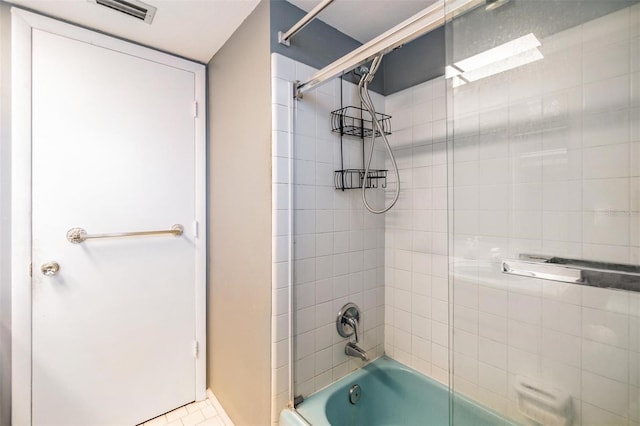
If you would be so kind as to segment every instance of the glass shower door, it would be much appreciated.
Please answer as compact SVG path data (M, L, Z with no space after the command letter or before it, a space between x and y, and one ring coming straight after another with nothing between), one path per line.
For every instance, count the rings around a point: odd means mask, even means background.
M640 170L640 4L636 1L489 0L447 23L448 167L451 329L451 350L452 424L464 424L462 399L481 404L520 424L533 420L543 424L640 424Z

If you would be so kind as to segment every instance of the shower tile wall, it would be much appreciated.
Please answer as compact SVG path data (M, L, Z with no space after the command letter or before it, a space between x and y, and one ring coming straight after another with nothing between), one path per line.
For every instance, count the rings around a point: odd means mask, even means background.
M448 383L448 333L447 192L446 113L444 77L433 80L388 96L385 101L386 112L392 116L393 135L389 138L400 172L401 192L398 204L385 215L385 351L387 355L444 383Z
M334 82L305 95L296 118L296 296L297 316L296 393L310 394L360 365L360 360L345 361L342 340L335 335L335 312L347 299L358 303L365 312L365 348L378 356L384 351L390 356L446 383L449 377L449 346L453 351L453 383L455 390L519 421L514 386L517 375L536 377L572 395L577 424L638 424L640 420L640 298L637 294L528 279L513 279L499 273L499 260L527 252L640 264L640 6L634 6L541 40L544 60L453 90L450 108L454 133L447 156L446 134L445 80L437 79L374 101L393 117L390 140L400 168L402 191L398 205L383 217L364 214L358 191L341 193L332 189L331 171L338 169L337 138L329 132L329 112L340 106L339 85ZM279 55L272 55L274 214L273 420L287 402L287 202L288 81L303 80L314 70ZM347 140L346 159L353 161L360 156L359 142ZM447 258L447 206L449 210L451 256ZM447 273L452 273L451 292L447 284ZM353 91L344 97L353 105ZM453 324L448 318L452 298Z
M543 254L640 265L640 4L543 39L540 49L545 59L511 71L453 89L454 137L451 154L453 159L452 238L454 325L453 346L454 389L520 421L525 419L517 412L514 388L517 374L539 378L571 395L577 424L640 424L640 299L639 294L506 276L498 272L501 258L516 258L520 253ZM456 43L463 43L465 35L455 33Z
M359 190L339 191L334 189L334 170L340 169L340 137L331 132L330 112L341 106L340 81L335 80L304 94L303 100L297 103L294 143L294 177L293 181L295 242L294 256L295 354L295 394L307 396L363 365L362 361L346 357L344 350L346 340L337 334L335 322L338 310L348 302L355 302L362 311L363 338L361 345L372 359L383 354L384 288L384 216L374 215L364 211ZM273 265L272 378L272 421L276 422L280 410L286 407L288 383L288 292L287 288L289 159L288 149L290 116L288 106L293 94L288 82L304 81L316 70L278 54L272 54L272 97L273 133L272 137L273 215ZM362 142L358 139L344 137L344 167L360 168L362 161ZM343 105L359 105L354 84L343 83ZM382 203L384 194L380 191L369 190L368 196L373 204ZM384 98L372 92L375 105L384 113ZM374 166L380 167L383 156L381 151L375 151Z

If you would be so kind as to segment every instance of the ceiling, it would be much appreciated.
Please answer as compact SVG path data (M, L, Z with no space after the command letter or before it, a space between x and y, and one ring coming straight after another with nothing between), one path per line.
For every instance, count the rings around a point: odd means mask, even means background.
M86 0L6 0L11 3L83 26L94 29L148 46L204 63L208 62L258 4L260 0L142 0L158 8L153 23L149 25L138 20ZM377 36L438 0L336 0L319 15L319 19L363 43ZM293 4L308 12L321 0L288 0Z
M151 25L86 0L7 0L10 2L58 18L148 46L204 63L208 62L258 4L259 0L142 0L158 9Z
M319 19L360 42L365 43L379 35L432 4L439 0L335 0L318 15ZM291 3L308 12L320 2L320 0L287 0Z

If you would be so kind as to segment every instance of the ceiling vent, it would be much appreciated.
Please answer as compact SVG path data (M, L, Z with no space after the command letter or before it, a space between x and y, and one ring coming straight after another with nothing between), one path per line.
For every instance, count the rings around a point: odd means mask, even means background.
M107 7L111 9L135 18L145 22L151 24L155 15L157 8L137 0L87 0L93 3Z

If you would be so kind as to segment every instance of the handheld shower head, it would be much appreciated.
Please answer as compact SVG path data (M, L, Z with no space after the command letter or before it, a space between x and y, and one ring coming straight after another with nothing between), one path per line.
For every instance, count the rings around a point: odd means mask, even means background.
M379 67L383 56L383 54L380 54L373 58L371 65L371 69L364 66L359 67L360 75L361 79L361 83L365 83L368 84L372 82Z
M362 180L361 193L363 204L368 211L375 214L385 213L393 207L398 200L400 192L400 178L397 164L384 130L378 119L373 102L369 93L368 86L373 80L383 58L383 54L380 54L373 58L370 69L361 66L361 70L366 70L361 76L358 86L360 98L362 105L371 117L371 143L368 158L364 165L365 166L364 173ZM367 184L373 156L375 140L378 136L382 138L396 176L396 186L393 199L389 205L377 210L370 206L366 198L365 192L367 188Z

